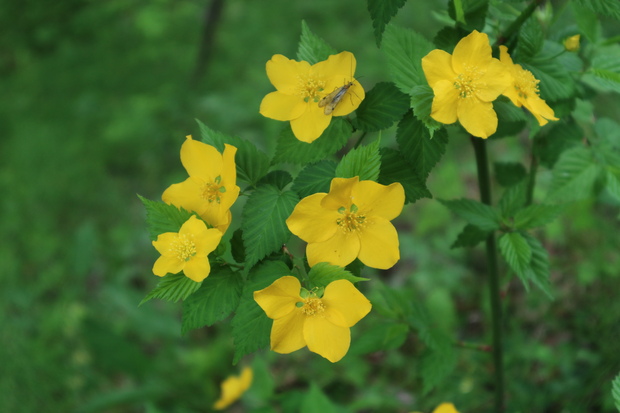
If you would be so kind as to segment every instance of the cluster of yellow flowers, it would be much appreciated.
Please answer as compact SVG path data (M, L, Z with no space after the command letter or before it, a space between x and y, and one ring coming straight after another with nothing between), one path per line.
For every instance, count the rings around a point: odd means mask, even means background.
M514 64L505 46L500 46L500 59L493 58L488 35L475 31L459 41L451 55L445 51L437 49L432 51L422 59L422 67L428 82L434 93L430 117L444 124L452 124L458 120L468 133L476 137L487 138L497 130L498 119L491 103L501 95L507 96L518 107L524 107L534 115L541 126L546 124L550 120L557 120L553 111L539 95L538 81L530 71L523 69L519 64Z

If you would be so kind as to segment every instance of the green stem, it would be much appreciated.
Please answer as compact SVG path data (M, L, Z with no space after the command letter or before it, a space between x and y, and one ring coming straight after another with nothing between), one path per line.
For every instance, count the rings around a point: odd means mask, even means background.
M491 232L486 241L486 253L487 257L489 290L492 318L493 351L494 371L495 399L495 413L501 413L504 411L504 382L503 359L502 328L502 310L500 301L499 278L497 260L497 252L495 234ZM491 186L486 145L486 140L471 136L471 139L475 153L477 165L479 187L481 200L484 204L491 205Z
M520 28L525 22L533 13L537 7L544 3L545 0L533 0L527 7L519 16L497 39L496 46L498 45L505 44Z

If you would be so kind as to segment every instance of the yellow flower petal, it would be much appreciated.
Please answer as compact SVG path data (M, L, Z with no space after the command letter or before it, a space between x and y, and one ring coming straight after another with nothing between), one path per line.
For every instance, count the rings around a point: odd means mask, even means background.
M376 216L369 221L360 232L360 244L359 259L368 266L380 269L386 269L390 268L400 259L398 233L391 223L383 218Z
M298 118L306 111L308 105L297 95L290 95L277 91L266 95L261 102L259 112L262 115L269 118L281 121L287 121Z
M467 131L471 135L485 139L496 131L498 122L497 116L493 108L492 103L487 102L483 102L474 97L460 100L457 110L458 117L460 122Z
M580 34L575 34L577 35L571 36L569 37L564 40L563 44L566 50L572 52L579 50L580 44Z
M445 80L436 82L433 88L434 94L434 98L432 102L431 117L439 122L446 124L451 124L457 121L457 108L459 100L459 92L450 81Z
M331 116L345 116L357 109L365 97L365 92L363 88L360 83L356 80L354 80L352 85L350 86L345 95L340 101L333 111Z
M332 115L326 116L324 113L324 109L318 107L318 104L308 104L305 112L297 118L291 120L290 123L292 130L296 138L302 142L311 143L322 135L322 134L329 125L331 120Z
M316 74L319 77L328 78L330 81L338 83L342 81L342 80L349 81L355 72L356 66L356 60L353 54L344 50L343 52L335 55L330 55L327 60L319 62L312 66L312 72ZM332 83L327 83L326 88L332 89L337 86Z
M486 68L486 73L480 80L480 85L474 94L481 100L487 102L492 102L500 95L511 86L513 81L512 77L503 64L498 59L493 59Z
M198 178L204 181L211 181L221 174L222 166L222 156L215 148L199 141L193 140L189 135L181 148L181 161L189 176Z
M270 336L271 349L276 352L282 354L288 354L307 346L303 334L304 324L307 318L302 312L296 309L283 317L275 320L274 320Z
M321 200L328 194L322 193L318 193L309 196L303 199L297 204L289 218L285 221L291 232L307 242L321 242L326 240L334 235L338 228L334 223L339 217L337 210L329 210L321 207Z
M193 211L204 218L203 216L208 205L200 196L203 183L196 178L189 177L183 182L169 186L162 195L162 199L165 203L181 207L189 211Z
M250 367L245 367L240 376L230 376L221 383L221 397L213 404L213 409L218 410L222 410L229 406L241 397L244 392L250 387L253 377L253 373Z
M452 67L455 73L462 73L467 71L469 67L485 68L492 61L492 52L488 37L485 33L481 33L475 30L457 43L452 55Z
M346 280L338 280L330 283L325 289L325 293L321 299L326 308L325 315L325 319L338 326L345 327L351 327L368 314L372 307L368 299L360 292L355 287L352 283Z
M272 59L267 62L266 67L267 76L274 87L282 93L292 95L297 90L300 74L304 74L309 72L311 66L308 62L304 61L299 62L278 54L273 56Z
M280 278L264 289L253 292L254 299L265 312L268 317L272 319L279 319L289 314L296 308L295 304L300 300L300 295L301 284L297 278L292 276L285 276Z
M169 273L174 274L178 273L182 270L185 263L175 257L170 257L161 255L154 264L153 269L153 273L161 278Z
M167 233L159 234L156 240L151 243L159 253L163 255L169 256L169 250L172 243L177 239L178 235L177 233L169 232Z
M341 230L337 230L331 238L322 242L309 243L306 250L306 254L308 263L311 267L320 262L327 262L333 265L344 267L353 261L358 255L360 251L360 240L355 232L345 232Z
M452 403L442 403L432 412L435 413L459 413L456 409Z
M347 327L341 327L334 324L321 317L307 317L303 329L303 335L309 350L320 355L333 363L337 362L345 356L350 346L350 329Z
M438 82L442 81L453 81L457 76L457 75L452 68L452 56L448 53L439 49L435 49L426 55L422 60L422 67L428 83L433 89Z
M389 220L393 219L400 215L404 206L405 198L404 189L400 183L394 183L387 186L371 181L362 181L352 190L352 195L354 202L363 213L379 216Z
M543 126L548 123L548 120L558 121L556 120L560 120L554 116L554 111L548 106L544 100L537 96L530 96L525 100L524 105L536 118L540 126Z
M183 269L184 275L196 282L201 282L209 275L211 267L208 259L206 256L201 258L200 257L196 257L190 260L184 265ZM221 231L215 230L217 232L221 234Z
M329 192L321 202L321 207L326 209L337 210L343 206L347 208L356 200L351 200L353 189L359 184L359 177L354 177L352 178L336 178L332 179Z

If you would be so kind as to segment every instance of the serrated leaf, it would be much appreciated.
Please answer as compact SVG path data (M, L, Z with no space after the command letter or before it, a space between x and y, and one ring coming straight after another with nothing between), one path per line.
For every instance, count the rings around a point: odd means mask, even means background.
M387 24L388 24L392 17L394 17L399 9L406 3L406 0L367 0L367 7L371 17L377 46L379 47L381 43L383 33Z
M450 347L445 347L440 350L428 350L423 354L420 366L421 374L423 381L423 394L426 394L434 388L446 380L447 378L453 371L456 366L457 358L454 350Z
M337 54L336 50L332 48L329 44L322 39L311 32L306 22L302 19L301 35L297 55L297 59L301 61L307 61L312 65L325 60L331 55Z
M487 10L489 4L488 0L459 0L458 3L455 1L450 1L448 4L448 10L449 14L457 23L459 27L463 28L467 31L470 32L474 30L481 30L484 28ZM461 6L462 17L460 20L457 5Z
M163 277L156 287L140 302L140 306L151 299L158 298L166 301L175 302L185 299L197 290L201 286L202 282L196 282L186 277L182 272L178 274L169 274Z
M310 288L317 287L325 287L332 282L337 280L344 279L354 283L361 281L367 281L369 279L355 276L348 271L341 267L322 262L314 265L309 272L308 275L310 282Z
M527 118L522 108L518 108L506 98L501 97L492 103L498 118L498 126L496 131L491 138L496 139L508 136L514 136L520 133L527 126Z
M398 88L404 93L409 94L412 89L418 85L426 85L427 83L421 64L421 59L431 51L435 49L434 45L419 34L413 31L401 28L392 24L387 26L381 48L388 59L388 66L392 79Z
M324 160L317 163L308 165L299 173L293 184L292 189L302 198L306 197L315 193L321 192L328 193L332 179L336 176L337 163L329 160Z
M288 172L280 170L276 170L270 172L262 178L258 183L258 185L265 185L270 184L282 190L293 180L292 176Z
M425 125L429 132L429 136L433 139L434 132L438 130L442 127L442 124L438 122L431 117L432 104L434 97L434 91L427 85L417 85L411 91L411 98L410 103L414 116Z
M597 13L607 16L615 18L620 20L620 2L613 0L573 0L578 4L589 8Z
M452 200L439 200L444 206L448 207L451 211L471 224L484 231L493 231L499 228L500 220L499 214L490 206L474 200L462 198L464 199Z
M336 177L343 178L350 178L358 176L360 181L365 180L371 180L375 181L378 179L381 165L381 158L379 152L379 145L380 141L378 138L375 142L369 145L357 148L352 150L344 156L337 166L335 173Z
M510 232L502 235L499 240L499 248L502 255L510 267L518 276L522 281L527 290L529 291L529 284L527 274L532 256L532 252L528 243L522 235L518 232Z
M451 245L451 248L466 247L474 247L479 243L487 239L489 235L490 231L484 231L473 225L467 224L458 236L456 241Z
M214 131L198 120L196 120L199 125L203 142L214 147L223 153L225 143L237 148L235 159L237 178L254 186L268 171L270 164L268 156L257 148L254 144L242 138L230 136Z
M143 197L138 195L144 206L147 214L146 219L150 239L153 241L157 239L158 235L169 232L178 232L181 227L194 213L188 211L182 208L177 208L176 206L167 204L162 202L152 201Z
M562 153L566 150L580 144L583 134L582 130L572 119L567 121L562 120L542 129L534 138L534 154L539 157L541 164L550 169L554 166Z
M272 284L276 279L291 274L290 270L282 261L266 261L252 269L244 286L239 305L231 322L235 349L233 364L235 364L244 356L269 345L270 332L272 324L272 320L268 318L260 306L254 301L253 294L254 292L265 288Z
M193 294L186 299L183 303L182 332L184 334L191 330L212 325L216 322L224 319L236 308L239 302L243 286L243 280L239 272L234 272L228 267L216 267L214 266L209 276L202 282L202 286Z
M568 71L560 61L554 58L557 54L561 53L564 49L559 45L545 40L545 46L542 51L535 56L521 62L522 67L528 70L540 81L539 85L541 98L547 101L552 101L564 99L572 97L574 93L574 82Z
M612 382L612 397L613 397L616 409L620 412L620 374L618 374L614 380Z
M352 128L349 123L341 119L333 119L329 126L318 139L310 144L302 142L295 138L290 126L286 127L279 136L273 163L281 163L304 164L317 162L335 153L343 147L351 136L352 132Z
M420 120L414 118L412 114L408 112L399 123L397 131L397 141L404 157L415 169L418 175L425 180L434 166L435 166L445 152L448 141L448 137L447 132L443 129L439 130L431 137L430 133Z
M591 9L582 6L575 2L571 2L573 16L578 26L579 30L592 44L597 44L601 36L602 30L599 18Z
M243 244L242 231L239 227L233 234L230 241L231 250L231 254L233 258L237 263L241 263L245 261L245 249Z
M553 169L553 175L550 189L547 199L550 202L555 202L564 203L586 198L591 195L593 185L599 171L599 166L593 162L591 150L583 147L575 147L564 152L556 163Z
M388 185L395 182L399 182L403 186L405 193L406 203L411 203L422 198L433 198L425 184L423 178L420 177L414 167L404 159L400 152L390 148L381 148L381 169L378 182L384 185Z
M365 331L352 342L348 354L357 355L363 355L379 351L384 351L395 350L402 346L407 338L409 331L408 325L402 323L384 322Z
M282 191L271 185L266 185L257 188L249 198L243 210L242 233L246 256L245 264L249 269L260 260L272 252L281 248L283 244L287 242L291 234L285 222L292 212L299 199L296 193L289 191Z
M582 78L583 81L600 92L604 92L613 91L620 94L620 46L616 44L609 46L596 48L591 62L591 66L586 72Z
M519 32L519 36L515 54L519 56L519 59L526 60L534 57L542 50L544 42L544 36L540 22L534 18L529 18L522 26Z
M514 226L516 229L525 230L541 227L555 220L564 210L564 205L556 205L534 204L536 205L531 205L517 212L514 217Z
M452 52L458 42L463 38L467 36L470 32L460 27L447 26L449 27L444 27L440 30L437 33L433 39L433 43L440 49L452 54Z
M526 233L522 233L523 238L527 241L532 253L532 256L529 268L527 274L527 279L530 281L542 291L550 298L553 298L551 286L549 279L550 276L548 252L536 238Z
M525 206L527 199L527 180L523 180L515 185L508 187L503 193L498 204L501 216L505 220L509 220L520 210Z
M527 172L525 168L521 163L517 162L495 162L494 165L495 175L497 180L499 184L505 187L509 187L515 185L527 177Z
M317 385L313 381L310 388L310 389L304 396L301 403L300 413L337 413L338 411L336 407Z
M353 122L354 128L368 132L373 132L388 128L404 114L409 108L409 96L399 91L393 83L386 82L382 82L375 85L366 95L364 99L356 111L356 117Z

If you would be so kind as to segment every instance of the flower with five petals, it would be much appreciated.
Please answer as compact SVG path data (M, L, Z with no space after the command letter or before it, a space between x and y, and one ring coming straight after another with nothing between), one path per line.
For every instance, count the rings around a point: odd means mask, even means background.
M309 350L320 355L333 363L338 361L346 355L350 345L350 328L370 312L371 304L348 280L333 281L325 287L322 297L317 296L315 292L302 289L299 280L292 276L285 276L278 279L267 288L254 292L254 299L273 321L270 338L271 349L278 353L287 354L308 346Z

